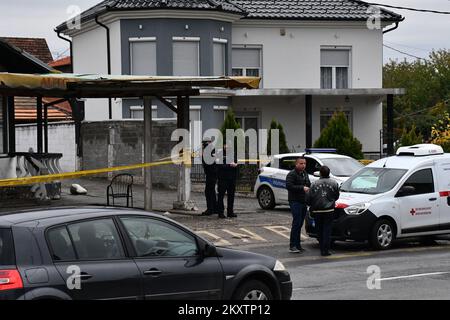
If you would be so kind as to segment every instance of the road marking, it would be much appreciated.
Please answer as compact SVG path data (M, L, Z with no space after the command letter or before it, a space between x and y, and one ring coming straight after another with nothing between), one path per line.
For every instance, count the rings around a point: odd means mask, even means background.
M404 276L391 277L387 278L382 278L378 280L380 281L386 281L402 279L413 278L420 277L424 277L438 275L450 274L450 272L436 272L434 273L430 273L416 274Z
M207 236L215 240L217 240L212 243L217 246L231 246L232 244L232 243L214 234L204 230L202 230L195 232L198 234L202 234Z
M290 239L290 235L291 229L285 226L266 226L262 228L264 228L277 234L287 239ZM301 239L304 240L308 239L310 238L306 236L302 233L301 235Z
M238 229L245 232L248 234L245 234L234 232L231 231L226 229L222 229L222 231L227 233L231 235L232 237L236 239L240 239L244 242L248 243L249 242L248 238L258 241L267 242L267 240L256 234L244 228L240 228Z

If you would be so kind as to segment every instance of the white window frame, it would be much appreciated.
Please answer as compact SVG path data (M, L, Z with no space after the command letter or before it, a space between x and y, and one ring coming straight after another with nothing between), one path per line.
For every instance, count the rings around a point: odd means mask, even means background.
M347 50L349 53L349 58L348 73L347 78L348 76L348 89L352 89L352 47L350 46L321 46L320 49L320 53L321 55L322 50ZM343 66L323 65L320 62L320 71L322 67L327 68L332 68L332 89L336 89L336 68L341 67Z
M200 57L200 44L201 38L199 37L183 37L176 36L172 37L172 50L173 48L173 43L176 42L192 42L197 43L198 49L198 55L197 59L198 64L198 68L197 72L200 77L201 75L201 67L200 62L201 64Z
M139 119L143 120L140 118L133 118L132 115L132 111L144 111L144 107L142 106L131 106L129 107L130 113L130 119ZM157 117L153 117L153 113L155 110L157 115L157 111L158 107L156 105L152 105L152 120L156 120L160 119L156 116Z
M156 51L155 61L156 63L156 73L158 72L157 53L157 42L156 44L157 38L155 37L130 37L129 40L129 47L130 63L129 67L130 69L129 71L130 75L133 75L132 71L133 69L133 59L132 48L131 43L136 42L153 42L155 43Z
M219 112L223 112L223 120L225 120L227 111L228 111L229 107L227 106L219 106L215 105L214 107L213 105L213 110Z
M247 69L259 69L259 75L262 79L261 81L260 88L263 88L263 78L264 80L263 73L263 45L257 45L237 44L233 44L232 46L232 50L235 49L258 49L260 53L260 64L259 68L237 68L233 67L233 60L232 63L232 72L233 74L233 70L239 69L243 69L242 76L247 76Z
M223 44L225 45L224 47L223 64L223 68L224 72L223 76L226 76L227 74L227 56L228 58L227 51L227 47L228 41L227 39L217 38L213 38L213 43ZM214 59L215 59L214 55L213 58Z

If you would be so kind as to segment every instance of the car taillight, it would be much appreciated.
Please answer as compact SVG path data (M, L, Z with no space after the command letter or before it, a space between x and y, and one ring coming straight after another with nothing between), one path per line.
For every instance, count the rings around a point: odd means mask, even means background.
M336 203L335 208L340 209L344 209L348 207L348 205L343 203Z
M0 291L7 290L18 289L22 289L23 287L23 283L20 274L17 270L0 270Z

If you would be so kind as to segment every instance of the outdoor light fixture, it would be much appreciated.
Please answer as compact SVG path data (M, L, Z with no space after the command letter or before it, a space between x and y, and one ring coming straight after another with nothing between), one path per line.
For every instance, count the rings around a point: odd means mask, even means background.
M224 32L225 28L222 26L220 29L221 32Z
M185 27L186 30L189 30L189 25L186 24Z
M286 34L286 29L285 28L281 28L280 30L280 34L281 36L285 36Z
M350 99L348 95L345 97L345 102L348 103L350 102Z
M139 30L142 30L143 29L143 25L140 24L139 26Z

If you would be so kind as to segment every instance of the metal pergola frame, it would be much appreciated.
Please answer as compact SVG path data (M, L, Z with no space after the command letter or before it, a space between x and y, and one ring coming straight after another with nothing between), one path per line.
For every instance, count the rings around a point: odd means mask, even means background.
M260 78L244 77L162 77L100 76L94 79L74 75L29 75L13 74L9 75L0 73L0 94L6 102L2 104L6 115L5 141L10 155L15 154L15 119L14 96L37 97L37 107L38 153L48 152L48 130L47 107L55 103L67 100L71 105L76 126L76 132L77 146L79 141L81 118L81 111L75 99L90 98L122 98L131 97L144 99L144 163L152 163L152 120L151 103L152 97L159 100L177 114L177 128L189 130L189 97L200 95L200 88L228 88L253 89L259 86ZM190 186L189 182L190 170L188 166L181 164L177 203L180 208L190 200ZM152 210L152 184L151 169L147 167L144 171L145 191L144 205L146 210ZM57 101L43 105L42 97L61 98ZM176 96L177 101L176 107L163 97ZM42 136L43 128L45 132Z

